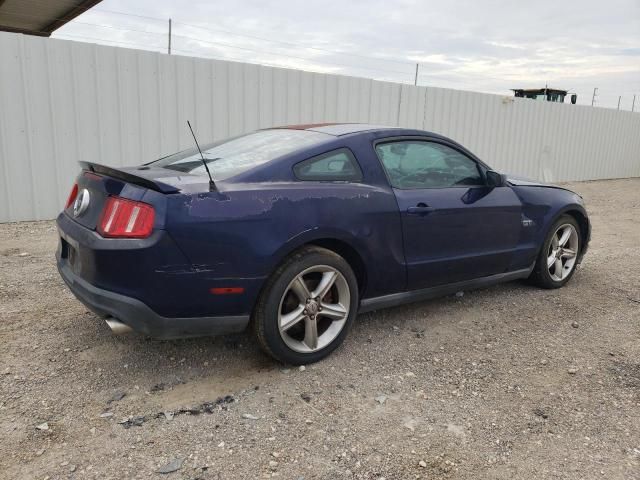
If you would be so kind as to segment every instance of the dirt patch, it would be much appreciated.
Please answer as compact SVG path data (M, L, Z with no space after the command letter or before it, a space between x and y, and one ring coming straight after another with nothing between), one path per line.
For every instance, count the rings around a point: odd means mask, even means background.
M0 224L0 478L154 478L211 479L276 477L286 479L525 478L640 478L640 222L640 179L579 183L570 185L585 197L594 228L590 252L572 281L563 289L546 292L517 282L432 301L361 315L343 347L326 360L303 370L282 368L263 355L249 335L161 342L137 336L115 337L68 292L55 269L56 230L53 222Z

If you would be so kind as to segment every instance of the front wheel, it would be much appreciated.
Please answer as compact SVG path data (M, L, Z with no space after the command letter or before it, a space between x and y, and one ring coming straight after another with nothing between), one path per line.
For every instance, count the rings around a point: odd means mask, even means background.
M288 257L268 280L256 306L252 321L258 341L266 352L283 363L298 365L316 362L328 355L342 343L357 313L358 291L356 278L348 263L336 253L320 247L306 247Z
M568 215L563 215L553 224L538 256L533 272L529 278L535 284L543 288L553 289L562 287L569 281L576 269L581 247L580 227L575 219Z

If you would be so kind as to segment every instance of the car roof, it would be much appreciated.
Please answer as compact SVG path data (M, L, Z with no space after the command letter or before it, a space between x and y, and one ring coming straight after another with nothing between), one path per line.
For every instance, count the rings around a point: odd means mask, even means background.
M369 131L403 130L403 128L399 127L361 123L319 123L316 124L287 125L273 128L286 129L305 130L328 134L328 135L339 136Z

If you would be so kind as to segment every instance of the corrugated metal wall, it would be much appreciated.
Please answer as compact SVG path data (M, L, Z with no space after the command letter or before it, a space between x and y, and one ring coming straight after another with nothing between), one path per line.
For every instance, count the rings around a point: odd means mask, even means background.
M414 127L442 133L464 144L496 169L549 181L578 180L640 176L640 114L606 109L547 103L462 91L395 84L359 78L312 73L231 62L175 56L61 40L32 37L0 32L0 222L52 218L57 214L78 171L77 161L86 160L117 166L138 164L193 145L185 120L190 119L203 142L274 125L316 122L363 122Z

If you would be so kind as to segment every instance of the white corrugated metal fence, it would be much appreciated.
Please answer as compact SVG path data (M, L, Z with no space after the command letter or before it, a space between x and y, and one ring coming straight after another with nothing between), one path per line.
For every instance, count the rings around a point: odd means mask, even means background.
M640 114L565 104L555 104L470 92L396 84L359 78L313 73L231 62L186 57L0 32L0 222L53 218L58 213L77 174L79 159L116 166L139 164L193 145L185 120L190 119L203 142L275 125L323 122L362 122L413 127L441 133L462 143L497 170L549 181L581 180L640 176Z

